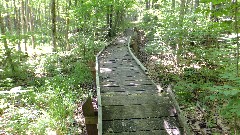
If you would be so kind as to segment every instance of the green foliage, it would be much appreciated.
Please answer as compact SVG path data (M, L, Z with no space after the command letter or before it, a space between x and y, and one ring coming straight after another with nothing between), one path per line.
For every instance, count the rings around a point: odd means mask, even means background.
M215 117L213 116L220 114L230 122L235 124L228 124L235 129L239 129L239 119L240 117L239 112L240 102L239 98L240 94L239 89L240 85L239 82L240 78L236 74L236 59L239 57L237 53L237 45L236 30L235 26L237 26L234 16L239 17L239 13L234 13L237 4L230 1L221 0L217 1L201 0L199 6L196 10L192 5L191 1L185 1L185 7L180 7L182 3L177 3L175 8L171 7L171 2L166 1L162 1L159 3L160 9L153 9L143 12L143 17L140 26L145 32L147 36L148 42L145 49L149 55L153 60L151 64L155 63L154 67L149 68L155 73L151 76L165 86L170 84L174 86L175 93L177 94L177 98L184 107L186 104L197 105L196 103L205 109L207 113L205 118L209 121L208 124L213 126L215 123L211 123ZM212 3L212 9L209 8Z
M240 117L240 114L238 110L240 106L240 102L239 98L240 94L239 87L240 89L240 78L230 73L223 73L225 74L221 74L221 78L224 83L225 84L220 85L216 85L212 87L209 87L209 88L214 95L215 96L208 96L207 99L209 99L211 101L217 100L218 101L222 101L223 103L221 109L223 116L228 118L233 119L236 117Z
M6 63L7 59L5 55L5 51L4 53L0 53L0 56L4 59L0 59L0 63L4 63L0 66L0 70L1 68L4 70L0 71L0 79L2 79L4 80L5 78L12 77L17 80L24 80L28 78L32 77L33 73L33 67L30 66L29 63L27 63L28 56L25 54L21 52L17 51L14 49L12 49L11 60L12 58L12 65L9 65L11 64L7 62ZM13 72L12 73L11 66L14 66L15 71Z
M58 53L52 53L50 46L52 43L52 28L51 7L51 0L37 0L21 1L18 0L14 1L1 1L2 14L4 17L4 24L6 27L6 34L1 35L0 52L0 117L2 118L0 124L0 131L9 134L47 134L54 131L57 134L81 134L74 124L74 112L77 107L77 103L83 99L85 94L89 94L93 83L92 74L89 67L95 60L95 55L106 43L106 38L109 28L107 21L106 15L112 13L113 17L112 21L115 34L124 30L125 26L125 17L128 11L135 2L132 0L110 1L99 1L95 0L73 1L60 0L56 1L56 21L57 29L56 33ZM2 43L2 38L6 38L8 47L11 49L10 57L13 63L7 62L6 51ZM113 10L109 10L109 5L113 5ZM14 73L11 67L14 67ZM12 91L17 89L17 92Z
M1 94L0 97L1 101L0 108L0 114L3 118L1 123L0 130L10 134L24 134L28 133L33 134L46 134L49 132L55 132L58 134L77 134L76 128L74 125L74 112L77 107L77 102L82 99L84 94L88 94L90 89L84 89L81 85L91 84L92 80L91 73L88 66L72 52L68 55L60 53L58 54L44 55L37 58L35 62L31 61L31 63L25 62L29 64L27 69L31 69L29 67L34 67L42 70L34 73L38 73L37 76L42 76L41 78L33 77L31 82L25 84L31 85L35 85L32 87L19 87L20 90L32 90L29 92L6 94ZM14 80L20 80L16 79L6 78L0 82L1 88L6 88L2 90L6 90L12 88L16 84ZM26 77L24 81L30 81Z

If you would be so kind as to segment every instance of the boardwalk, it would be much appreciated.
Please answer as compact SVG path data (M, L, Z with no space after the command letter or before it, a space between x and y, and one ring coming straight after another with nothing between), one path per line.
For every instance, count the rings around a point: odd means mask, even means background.
M158 90L156 85L147 77L145 73L131 55L128 49L128 38L122 37L117 39L115 43L108 46L105 50L101 52L97 59L98 59L98 73L99 79L97 80L99 85L98 92L98 98L100 98L99 109L98 123L99 127L99 134L114 135L177 135L184 134L184 130L178 116L177 110L169 97L169 95Z

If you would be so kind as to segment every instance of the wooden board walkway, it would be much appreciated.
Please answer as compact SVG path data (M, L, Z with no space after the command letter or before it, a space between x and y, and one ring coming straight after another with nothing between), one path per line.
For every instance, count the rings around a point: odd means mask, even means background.
M100 52L96 59L97 61L96 67L97 71L98 110L98 134L111 135L181 135L185 134L184 127L180 119L176 108L168 93L162 93L158 90L156 85L151 81L133 57L132 58L131 52L128 47L129 41L129 37L122 37L117 39L114 43L110 45Z

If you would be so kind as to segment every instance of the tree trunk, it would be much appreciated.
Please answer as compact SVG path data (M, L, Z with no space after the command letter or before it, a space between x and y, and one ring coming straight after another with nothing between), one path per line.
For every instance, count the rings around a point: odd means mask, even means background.
M20 14L20 8L18 9L16 5L17 5L16 2L16 0L14 0L14 15L15 13L14 20L14 29L16 32L18 36L20 36L21 30L21 28L20 23L19 23L21 19ZM20 38L17 43L18 47L18 51L21 51L21 49L20 42L21 44L20 40Z
M69 51L70 51L71 48L70 47L68 34L69 32L69 22L70 24L69 15L69 11L71 4L71 0L67 0L68 4L67 2L66 11L67 9L66 14L67 12L66 19L66 33L65 37L66 43L66 50Z
M174 11L175 7L175 0L172 0L172 8Z
M29 17L30 21L29 25L30 23L29 27L31 32L31 41L33 49L37 48L36 47L35 43L34 30L34 15L30 7L29 8L29 13L30 19Z
M27 52L27 43L26 30L26 26L27 28L26 23L25 13L24 10L25 12L24 7L24 0L22 0L21 3L21 16L22 30L22 34L24 38L24 46L25 50L24 50L26 54Z
M52 18L52 40L53 48L53 52L56 52L57 51L56 38L56 6L55 8L56 3L55 0L52 0L52 6L51 10Z
M195 0L194 9L196 10L199 6L199 0Z
M183 36L184 30L182 29L180 33L178 45L176 48L177 48L177 64L181 63L180 62L180 58L183 50ZM183 28L183 23L185 12L185 2L186 2L185 0L181 0L181 2L180 9L181 7L180 12L179 27L182 28Z
M146 8L147 10L150 9L150 0L145 0L146 4Z
M156 9L154 8L156 8L155 3L159 0L152 0L152 8Z
M238 77L239 75L239 47L240 49L239 45L239 41L238 26L238 2L239 1L235 0L234 5L235 3L235 12L234 10L235 14L234 16L235 16L234 20L235 18L235 29L237 36L236 42L237 46L237 61L236 66L237 70L236 73Z
M12 59L11 55L11 51L9 47L8 46L6 38L6 36L1 37L3 38L3 42L5 50L6 50L5 53L6 59L10 66L12 73L16 72L15 71L15 70ZM3 20L1 10L0 13L0 23L1 31L1 35L5 35L6 33L5 26Z
M10 18L11 20L9 12L7 12L7 16L5 17L6 25L5 26L10 33L11 31L11 23ZM10 6L9 8L8 2L10 1L6 0L6 9L12 8Z
M112 25L113 27L112 21L113 23L113 5L109 5L107 8L108 12L107 10L108 14L107 12L107 18L108 32L108 37L110 37L110 39L113 35L113 29Z

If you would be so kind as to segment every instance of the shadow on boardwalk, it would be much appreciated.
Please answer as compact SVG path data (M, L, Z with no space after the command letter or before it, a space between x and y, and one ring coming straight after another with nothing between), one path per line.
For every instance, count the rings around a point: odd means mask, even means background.
M110 45L100 54L98 58L99 70L98 77L99 75L99 83L101 99L101 105L100 103L101 113L101 119L97 122L101 124L100 130L102 134L109 134L107 135L116 134L123 135L127 134L136 135L177 135L184 134L184 127L182 122L179 117L179 113L176 108L168 93L164 93L160 91L154 83L148 77L136 61L132 56L128 48L129 38L123 36L116 39L116 41Z

